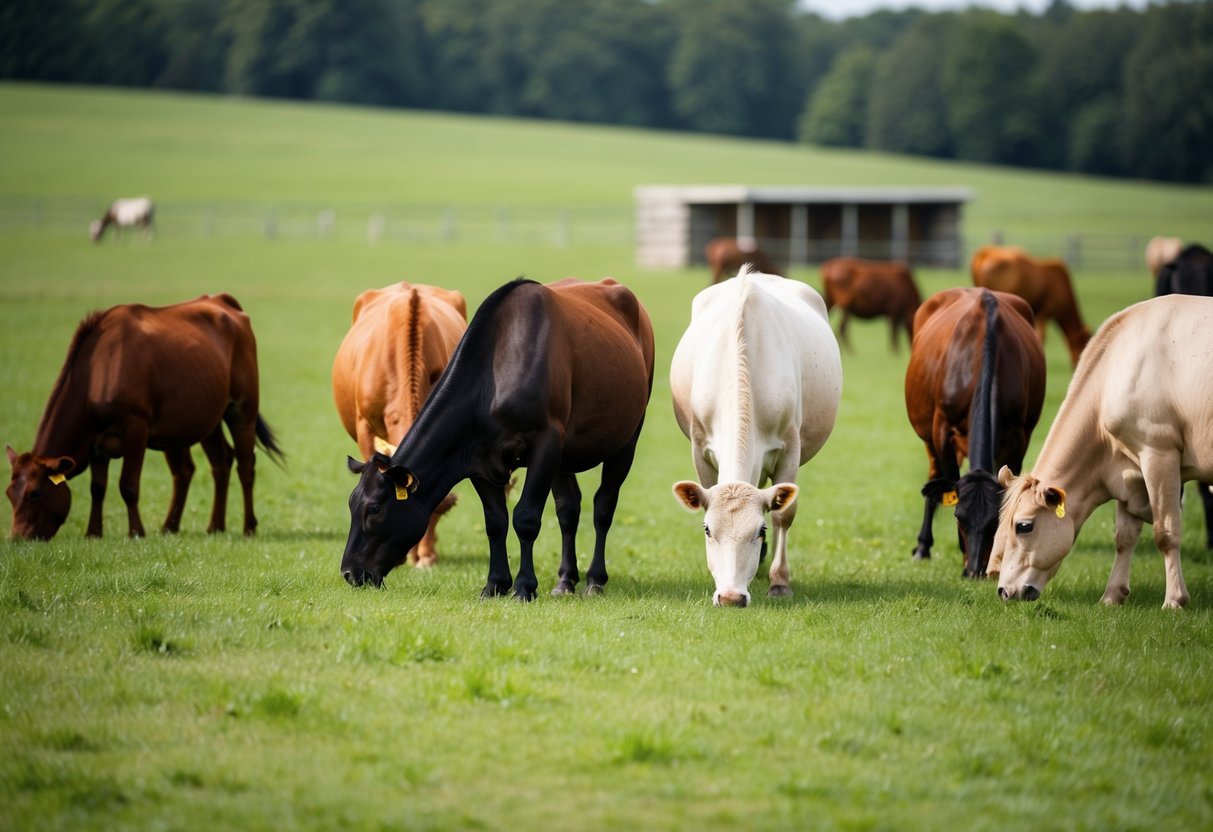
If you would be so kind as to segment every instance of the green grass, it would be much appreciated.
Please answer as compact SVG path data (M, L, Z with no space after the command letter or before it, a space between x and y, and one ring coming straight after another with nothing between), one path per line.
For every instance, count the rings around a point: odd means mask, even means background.
M676 505L669 485L692 474L688 445L672 420L666 368L705 273L639 271L627 245L550 247L177 238L93 248L81 234L0 229L0 440L26 450L74 326L88 310L120 302L169 303L204 292L232 291L250 312L259 340L265 413L289 454L287 468L258 464L258 538L203 534L211 503L208 471L200 467L179 536L129 540L116 486L107 501L105 540L84 540L88 495L78 480L72 517L52 543L0 543L0 827L8 829L217 828L491 829L538 828L1114 829L1206 828L1212 825L1213 559L1203 549L1197 500L1185 507L1185 571L1193 601L1183 614L1164 613L1162 561L1145 535L1134 566L1134 594L1120 610L1097 604L1112 561L1112 512L1099 510L1039 603L1001 605L990 582L962 582L950 516L939 514L935 561L912 563L926 458L903 413L904 351L890 356L883 325L855 323L837 430L821 454L801 471L802 506L790 540L793 599L768 601L761 576L748 610L712 609L699 520ZM522 272L538 279L612 274L635 289L656 322L658 377L636 465L625 487L608 551L611 582L603 598L551 600L559 535L550 509L536 552L542 593L533 605L477 599L488 566L481 513L470 487L440 528L442 562L432 571L396 570L382 591L352 591L337 574L348 523L347 439L331 402L328 374L357 292L404 278L460 288L474 307L492 288ZM109 195L144 190L177 198L374 200L398 184L397 200L628 205L632 185L658 181L975 184L980 193L968 221L1113 233L1148 233L1182 223L1191 237L1213 216L1210 191L1084 180L669 134L188 97L0 86L0 193ZM1092 324L1148 293L1141 272L1080 272L1076 291ZM1070 377L1064 346L1050 334L1047 413L1028 453L1033 460ZM153 453L144 468L142 509L149 529L161 522L170 491L164 463ZM930 271L919 276L927 293L965 281L962 272ZM1037 190L1041 214L1019 213ZM593 533L585 522L579 543L585 558Z

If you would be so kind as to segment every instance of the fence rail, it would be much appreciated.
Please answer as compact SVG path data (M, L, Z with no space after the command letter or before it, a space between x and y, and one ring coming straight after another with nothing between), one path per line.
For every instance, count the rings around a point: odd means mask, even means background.
M364 240L367 244L454 244L509 243L563 247L578 245L633 245L637 239L634 206L628 204L567 207L543 206L408 204L279 203L226 200L156 202L156 233L172 238L217 240L231 238ZM970 250L989 241L1020 246L1035 255L1061 257L1075 270L1113 270L1136 271L1144 269L1144 250L1149 236L1096 233L1049 233L1021 234L997 230L967 235ZM54 233L78 233L84 239L90 222L103 214L108 202L94 196L0 196L0 234L22 229ZM874 259L892 255L879 247L859 252ZM819 241L824 253L831 241ZM770 241L775 252L780 241Z
M633 216L630 206L514 206L490 205L266 203L217 201L156 201L155 233L175 238L204 239L259 237L270 239L361 239L371 244L394 242L427 243L515 243L561 247L579 244L631 244ZM0 230L27 229L86 235L88 224L105 213L107 201L84 197L57 196L53 197L0 197Z

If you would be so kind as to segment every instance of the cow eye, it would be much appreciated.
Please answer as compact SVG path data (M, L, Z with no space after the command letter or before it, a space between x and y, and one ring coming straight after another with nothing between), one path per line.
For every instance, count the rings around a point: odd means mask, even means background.
M1015 524L1015 533L1018 535L1027 535L1032 533L1034 529L1034 522L1030 520L1018 521Z
M706 536L710 538L711 536L710 530L709 526L705 523L704 525L704 529L705 535Z
M366 511L368 515L378 515L381 511L381 505L378 503L372 503L367 506Z

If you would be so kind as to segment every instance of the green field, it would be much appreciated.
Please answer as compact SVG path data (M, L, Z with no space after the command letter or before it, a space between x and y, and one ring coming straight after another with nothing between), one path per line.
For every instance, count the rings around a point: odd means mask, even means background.
M904 351L890 355L884 325L855 323L837 429L822 453L801 471L801 507L790 540L793 599L768 601L761 573L751 608L713 609L699 518L678 507L669 485L693 475L688 444L673 422L666 369L706 271L652 272L636 268L630 244L429 243L183 236L90 245L83 216L77 230L0 223L0 440L26 451L77 321L90 310L121 302L169 303L216 290L233 292L249 311L259 340L263 410L289 456L284 469L259 456L257 539L203 533L212 498L202 455L180 536L129 540L113 465L104 541L84 540L88 489L77 479L71 518L52 543L0 543L0 828L708 829L1193 829L1213 827L1213 557L1204 550L1198 501L1185 506L1184 565L1192 602L1183 613L1163 612L1163 561L1143 534L1129 603L1116 610L1098 604L1112 561L1112 511L1099 510L1039 603L1002 605L991 582L963 582L951 516L938 516L936 560L911 562L927 460L903 413ZM1203 237L1213 220L1213 192L668 133L199 97L0 85L0 199L68 198L101 208L116 195L148 192L166 203L198 200L630 208L634 185L656 183L963 185L978 191L965 219L970 241L990 233ZM541 597L531 605L477 598L488 565L482 515L470 486L440 528L442 560L434 570L397 569L382 590L353 591L337 573L348 526L346 454L355 453L331 402L328 373L358 291L404 279L461 289L472 308L493 288L521 273L540 280L613 275L636 290L656 324L658 373L648 419L607 550L611 579L604 597L552 600L560 539L551 509L535 551ZM1075 274L1082 311L1092 325L1150 292L1143 267ZM1050 334L1047 410L1027 458L1033 461L1070 376L1062 340ZM157 527L168 504L168 475L159 455L149 455L143 476L143 521ZM962 271L919 274L925 293L967 282ZM587 559L593 530L583 521L580 550ZM239 528L239 500L229 500L229 528ZM582 477L587 503L598 477Z

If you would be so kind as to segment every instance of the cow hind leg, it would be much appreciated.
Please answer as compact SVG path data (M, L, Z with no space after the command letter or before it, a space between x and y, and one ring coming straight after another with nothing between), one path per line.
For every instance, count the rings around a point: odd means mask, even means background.
M164 453L171 475L173 487L169 509L161 529L162 533L179 533L185 505L192 479L196 469L188 446L166 450Z
M243 500L244 516L243 533L247 536L254 535L258 523L254 508L255 458L256 426L255 419L233 425L229 422L228 427L231 432L238 478L241 486Z
M1182 535L1182 527L1180 498L1182 486L1177 455L1148 452L1141 455L1141 468L1149 494L1153 522L1155 543L1164 557L1166 580L1166 593L1163 608L1180 609L1187 604L1189 597L1182 571L1180 555L1180 543Z
M231 470L233 462L233 452L224 435L222 425L218 425L212 433L201 443L211 468L214 485L214 497L211 517L207 529L207 533L220 533L226 530L226 510Z
M1198 490L1204 508L1206 528L1206 547L1213 551L1213 484L1202 482L1198 482Z
M454 494L448 494L439 504L432 514L425 534L420 542L408 555L408 561L418 568L429 568L434 566L438 563L437 536L436 529L441 516L451 509L457 500Z
M636 432L625 446L603 462L601 482L594 499L595 546L590 566L587 572L586 596L602 594L609 578L606 566L606 541L617 506L620 490L629 473L633 463L640 430L639 425Z
M555 597L575 594L576 586L580 579L576 553L576 536L580 517L582 494L574 474L570 472L559 472L553 480L552 491L562 537L562 552L557 584L550 593Z

